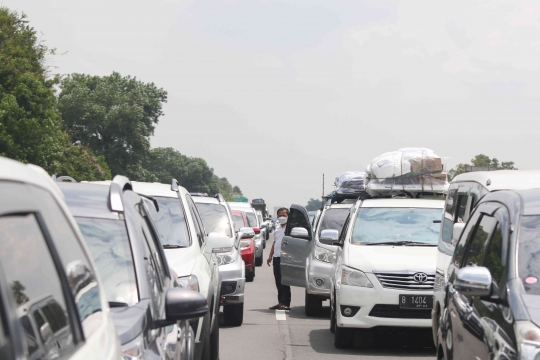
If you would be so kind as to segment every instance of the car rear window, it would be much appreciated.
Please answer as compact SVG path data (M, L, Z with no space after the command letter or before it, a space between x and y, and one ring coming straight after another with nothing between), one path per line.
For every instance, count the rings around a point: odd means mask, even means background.
M153 207L150 207L150 211L159 233L159 237L161 244L165 247L170 246L189 247L190 243L185 214L181 205L179 198L159 197L155 197L159 206L159 212L154 211Z
M345 208L333 208L335 209L330 208L325 211L322 219L321 224L319 227L319 237L321 232L321 231L329 229L339 230L338 231L340 235L346 219L349 213L349 209Z
M245 213L248 221L248 226L251 227L257 227L257 222L255 214L250 212L247 212Z
M106 298L112 306L132 306L139 302L139 298L132 252L126 228L124 221L120 220L101 219L77 217L76 220L89 248L103 283L105 290Z
M225 206L220 204L204 203L196 203L196 206L205 228L208 233L214 232L221 233L227 236L232 237L231 227Z
M235 231L239 231L241 229L239 228L245 227L244 220L241 214L233 214L233 220L235 224Z
M522 281L526 292L529 294L540 295L540 283L538 278L540 273L540 216L523 216L521 222L519 233L518 264L518 271L519 277Z
M352 243L365 244L373 244L385 242L398 242L409 241L432 245L437 245L440 229L440 220L442 216L442 209L428 208L361 208L358 210L352 238Z

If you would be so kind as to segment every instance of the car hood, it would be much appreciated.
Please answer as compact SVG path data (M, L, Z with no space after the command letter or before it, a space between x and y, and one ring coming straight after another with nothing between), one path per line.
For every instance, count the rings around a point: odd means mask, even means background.
M164 252L167 259L168 264L176 273L180 277L191 275L198 258L197 253L194 248L194 246L191 246L187 248L171 249L164 249Z
M348 248L348 252L345 265L370 273L374 271L394 271L407 270L422 271L431 273L435 273L436 265L437 246L377 246L355 245L351 244Z
M522 294L521 296L530 318L531 322L540 327L540 296L536 295L526 294Z

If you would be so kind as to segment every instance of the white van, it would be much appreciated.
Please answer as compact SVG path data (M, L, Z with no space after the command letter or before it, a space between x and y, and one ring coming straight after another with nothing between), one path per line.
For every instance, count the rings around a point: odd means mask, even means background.
M500 171L486 171L465 173L455 177L450 184L445 204L438 245L434 291L434 303L432 311L432 328L435 344L437 344L437 335L442 304L444 300L444 290L447 278L447 270L454 251L455 246L459 239L462 231L473 209L481 198L490 192L502 190L514 190L540 188L540 171L498 170Z

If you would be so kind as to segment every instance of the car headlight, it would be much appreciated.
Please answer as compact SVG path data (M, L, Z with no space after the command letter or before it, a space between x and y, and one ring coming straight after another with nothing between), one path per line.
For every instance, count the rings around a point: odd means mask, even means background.
M188 275L190 276L186 276L177 278L177 283L180 288L192 290L199 292L199 287L198 278L194 275Z
M146 345L142 334L136 338L123 346L122 345L123 360L134 360L143 359L146 348Z
M251 239L247 239L245 240L240 240L240 249L244 249L249 247L251 243Z
M531 322L529 321L515 321L515 332L520 351L521 356L520 357L521 360L540 360L540 328Z
M364 272L357 270L344 266L342 267L341 283L346 285L362 287L373 288L373 285L367 277Z
M335 259L335 252L331 250L318 246L316 246L315 253L315 257L317 260L329 263L333 263Z
M232 248L228 248L227 251L216 253L216 258L218 265L223 265L231 263L235 261L237 257L238 254L236 249L233 246Z

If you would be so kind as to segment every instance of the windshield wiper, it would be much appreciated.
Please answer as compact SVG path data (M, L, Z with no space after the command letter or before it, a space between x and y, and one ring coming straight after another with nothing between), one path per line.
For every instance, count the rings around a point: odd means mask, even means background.
M161 246L166 249L179 248L185 248L186 246L177 245L173 244L165 244Z
M130 307L129 306L127 303L123 302L109 301L108 303L110 308L126 307Z
M431 246L437 246L437 244L432 244L420 242L412 241L397 241L393 242L389 242L369 243L365 243L364 245L387 245L406 246L414 245Z

